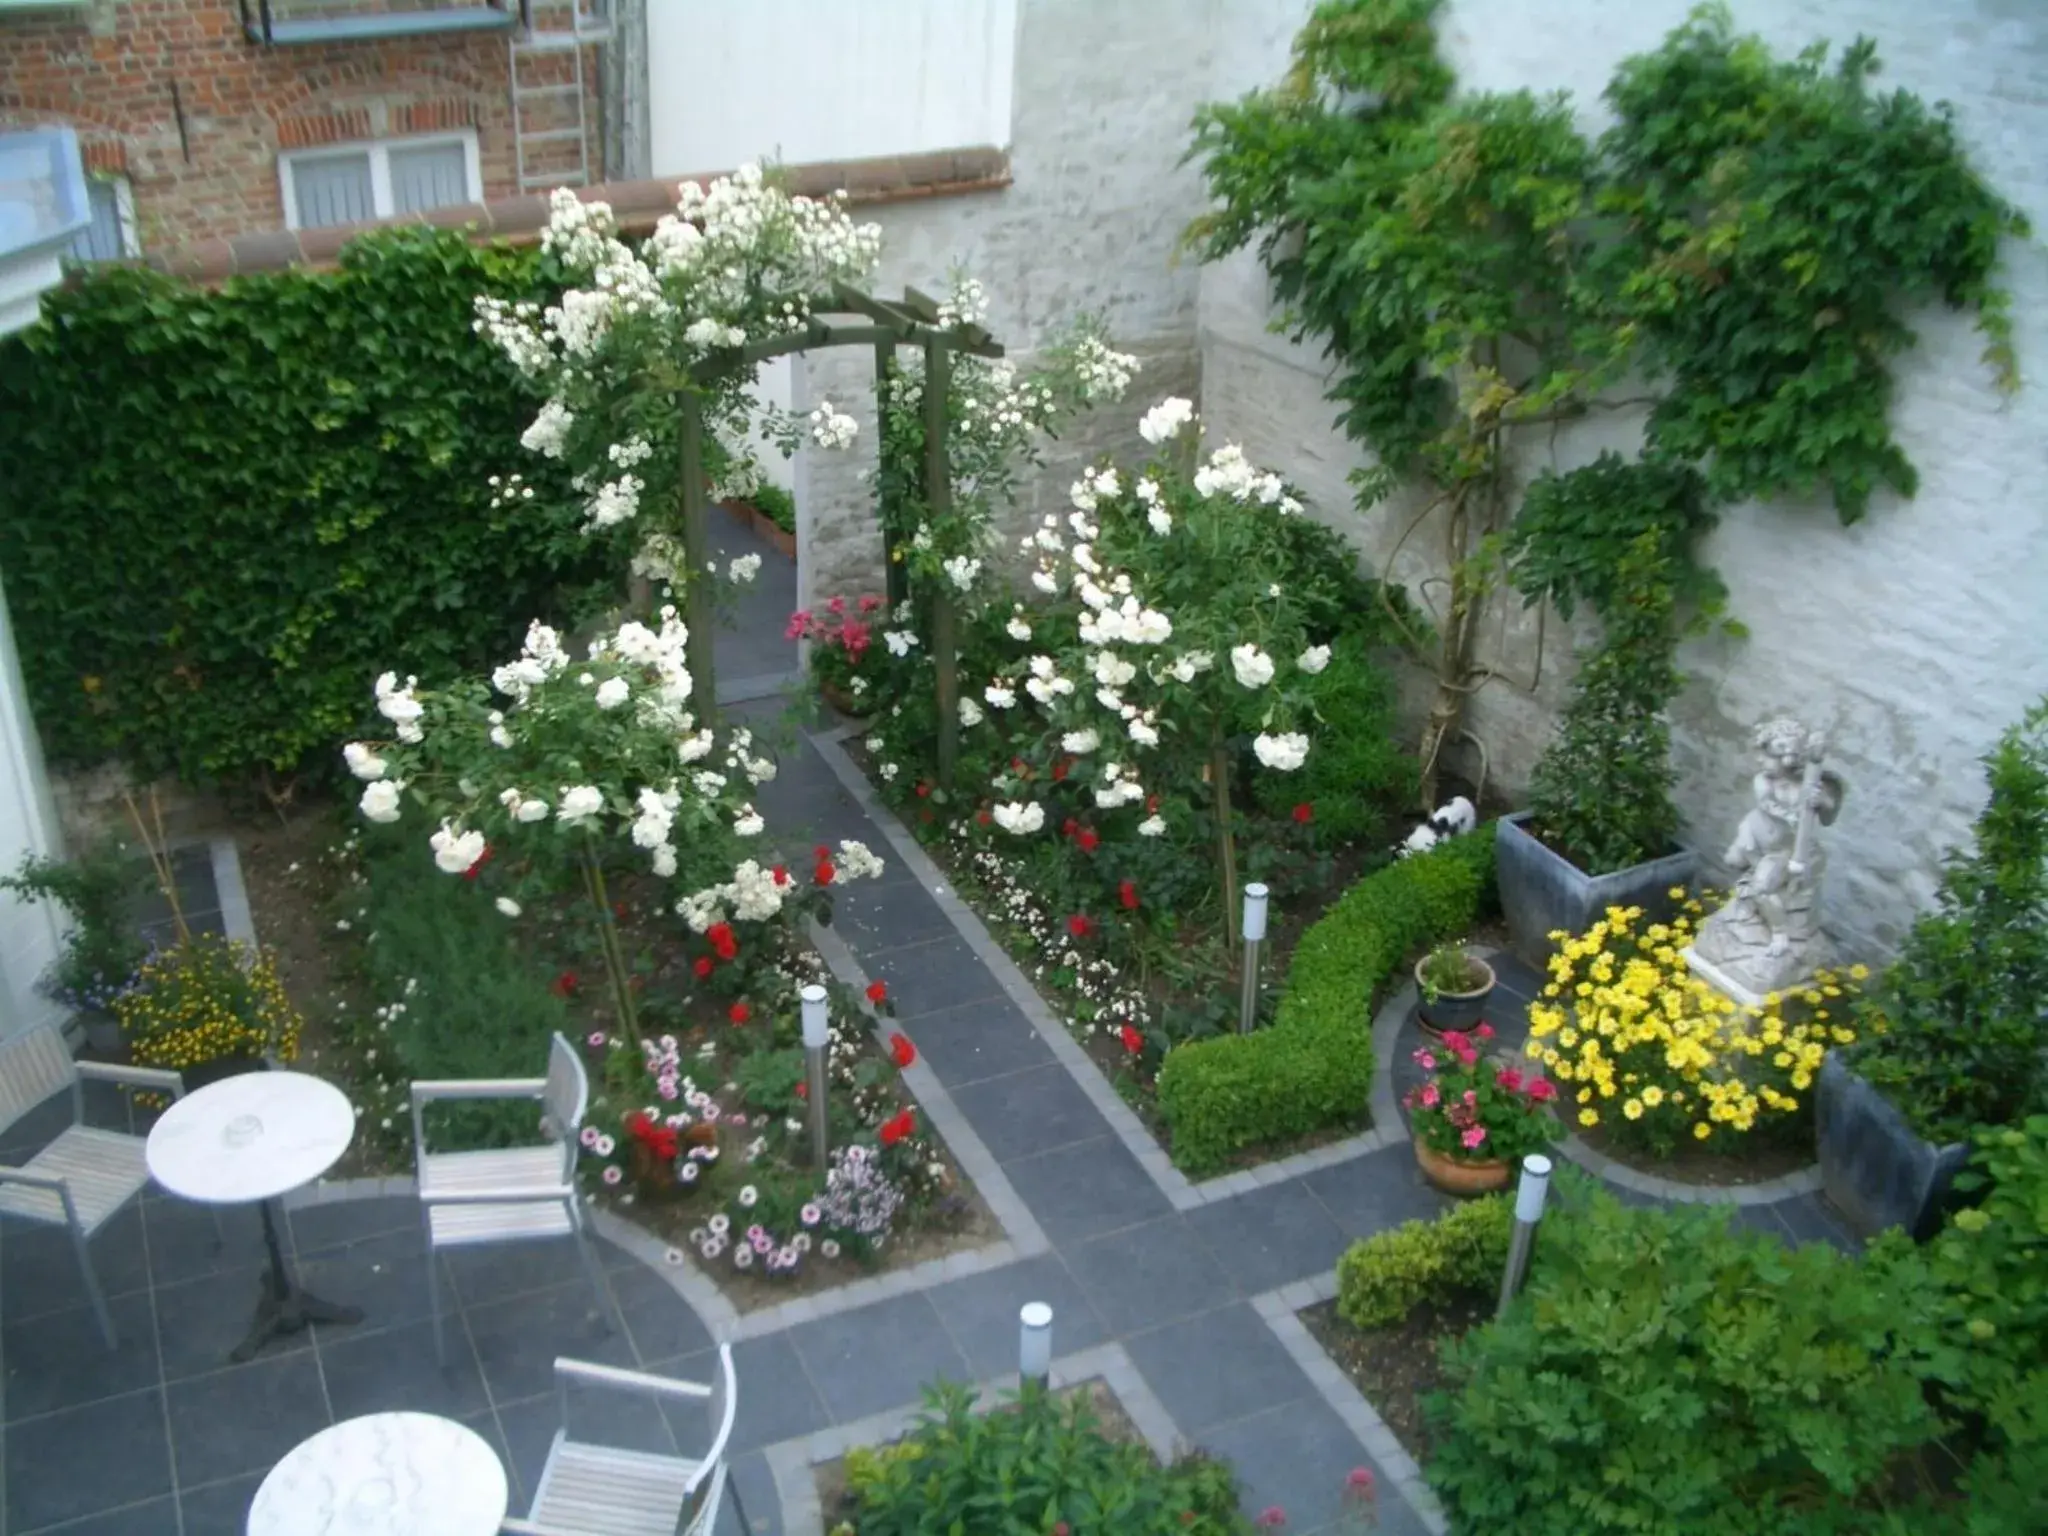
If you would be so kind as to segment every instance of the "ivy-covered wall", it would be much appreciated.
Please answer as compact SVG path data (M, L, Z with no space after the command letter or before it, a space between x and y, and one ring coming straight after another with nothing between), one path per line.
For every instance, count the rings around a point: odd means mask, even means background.
M246 276L210 291L141 271L103 271L45 299L43 323L0 347L0 568L35 719L53 768L119 761L143 776L275 784L330 755L372 709L371 681L385 669L439 679L504 659L533 616L560 616L563 590L601 578L609 552L578 532L579 510L554 468L518 444L538 402L500 356L471 331L475 294L545 298L548 277L536 252L472 246L459 234L420 229L379 235L351 245L337 271ZM491 477L518 474L533 491L506 496Z
M2048 523L2039 488L2048 480L2048 256L2037 237L2009 243L1999 280L2010 288L2021 389L2001 396L1970 316L1938 311L1914 317L1920 345L1895 361L1894 433L1921 476L1911 501L1880 489L1863 521L1844 529L1827 503L1733 507L1701 553L1728 582L1730 611L1750 635L1689 641L1679 659L1690 680L1674 708L1675 757L1687 836L1713 863L1749 801L1751 726L1769 713L1794 712L1827 729L1851 793L1829 840L1827 923L1852 948L1889 949L1933 892L1940 851L1965 835L1983 789L1974 761L2048 684ZM1999 194L2048 227L2048 169L2035 150L2048 136L2048 12L1985 0L1902 7L1865 0L1731 0L1736 28L1759 33L1784 57L1820 40L1844 49L1861 33L1874 39L1884 68L1875 85L1952 101L1974 166ZM1265 278L1253 254L1202 268L1199 305L1204 407L1211 429L1304 486L1316 511L1351 534L1374 562L1386 559L1421 504L1394 500L1359 518L1347 479L1362 456L1333 426L1325 359L1271 332ZM1461 89L1570 91L1589 131L1608 123L1599 97L1621 59L1653 49L1688 16L1692 0L1449 0L1438 29ZM1541 683L1532 693L1496 680L1477 693L1468 722L1486 742L1496 783L1518 795L1563 703L1571 639L1552 615L1544 638ZM1226 100L1279 79L1312 0L1218 0L1210 97ZM1511 595L1484 628L1481 660L1525 681L1534 674L1540 627ZM1566 428L1526 469L1577 467L1607 447L1634 450L1641 413ZM1441 544L1423 531L1408 539L1395 571L1415 589L1436 573L1424 557Z

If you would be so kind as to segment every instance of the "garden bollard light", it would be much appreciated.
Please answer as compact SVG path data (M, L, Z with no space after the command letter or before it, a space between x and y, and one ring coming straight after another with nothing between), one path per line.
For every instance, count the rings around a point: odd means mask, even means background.
M812 984L801 989L801 1030L806 1059L811 1140L814 1167L822 1172L828 1165L827 1086L827 1050L829 1043L829 1022L826 991L822 985Z
M1240 1033L1249 1033L1256 1024L1259 987L1259 964L1261 944L1265 936L1269 893L1266 884L1254 882L1245 886L1241 929L1243 941L1242 976L1239 1028Z
M1019 1354L1020 1376L1023 1381L1046 1385L1049 1379L1051 1355L1053 1312L1049 1305L1039 1302L1023 1304L1020 1310L1020 1337Z
M1522 1171L1515 1193L1514 1221L1496 1316L1504 1317L1525 1276L1535 1229L1544 1209L1552 1163L1546 1155L1532 1153L1523 1158Z

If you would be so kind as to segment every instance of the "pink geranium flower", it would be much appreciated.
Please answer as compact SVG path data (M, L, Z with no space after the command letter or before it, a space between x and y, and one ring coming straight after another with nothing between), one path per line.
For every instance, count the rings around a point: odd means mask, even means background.
M1429 1083L1422 1086L1420 1093L1420 1100L1424 1107L1431 1108L1436 1107L1440 1100L1439 1089L1435 1083Z
M1415 1052L1414 1060L1426 1071L1434 1071L1437 1066L1437 1061L1433 1054L1424 1048Z
M1475 1125L1465 1130L1462 1135L1461 1140L1464 1147L1469 1150L1479 1148L1487 1138L1487 1132L1484 1127Z

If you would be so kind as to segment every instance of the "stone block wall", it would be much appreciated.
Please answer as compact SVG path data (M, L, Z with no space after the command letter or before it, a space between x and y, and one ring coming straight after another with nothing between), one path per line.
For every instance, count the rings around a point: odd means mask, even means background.
M2031 382L2012 400L1996 393L1968 321L1942 311L1916 318L1921 346L1897 365L1896 429L1923 482L1916 498L1879 497L1860 526L1844 530L1826 504L1745 505L1731 510L1705 553L1724 575L1749 639L1691 642L1680 657L1690 681L1674 707L1678 796L1690 839L1714 864L1748 801L1750 727L1762 716L1789 711L1827 729L1850 795L1830 840L1826 921L1851 951L1877 956L1894 944L1933 891L1941 852L1963 837L1984 796L1976 759L2048 684L2048 521L2039 504L2048 469L2048 387ZM1787 54L1821 38L1843 47L1861 33L1875 38L1885 67L1877 86L1951 100L1980 172L2044 229L2048 214L2048 10L2011 0L1958 0L1909 8L1867 0L1815 0L1804 6L1734 0L1735 21ZM1330 425L1325 360L1270 333L1266 284L1255 261L1242 259L1203 269L1200 302L1204 402L1211 428L1304 485L1322 516L1358 541L1369 564L1382 564L1408 518L1398 503L1358 514L1344 476L1363 459ZM1515 0L1451 0L1442 26L1449 56L1465 88L1570 90L1592 131L1603 125L1598 95L1619 59L1653 47L1686 16L1690 0L1571 0L1536 8ZM1495 784L1516 795L1550 734L1569 674L1569 642L1553 617L1543 634L1541 682L1532 692L1496 681L1477 695L1468 721L1486 744ZM1279 77L1308 0L1221 0L1215 44L1215 93L1230 96ZM2048 379L2048 256L2037 239L2011 245L2007 260L2022 373ZM1511 597L1496 606L1485 657L1516 679L1535 679L1540 624ZM1622 416L1559 435L1554 462L1565 469L1639 440L1640 420ZM1392 572L1414 589L1441 566L1427 525L1410 538Z

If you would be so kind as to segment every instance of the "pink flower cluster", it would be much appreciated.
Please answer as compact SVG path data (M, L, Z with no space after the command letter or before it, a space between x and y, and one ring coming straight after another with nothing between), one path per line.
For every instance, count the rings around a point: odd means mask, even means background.
M827 602L823 617L806 608L793 613L785 629L785 638L793 640L809 639L824 646L843 648L849 661L857 665L873 639L873 628L869 618L884 606L884 599L871 595L861 597L854 606L859 616L849 615L847 598L835 596Z

